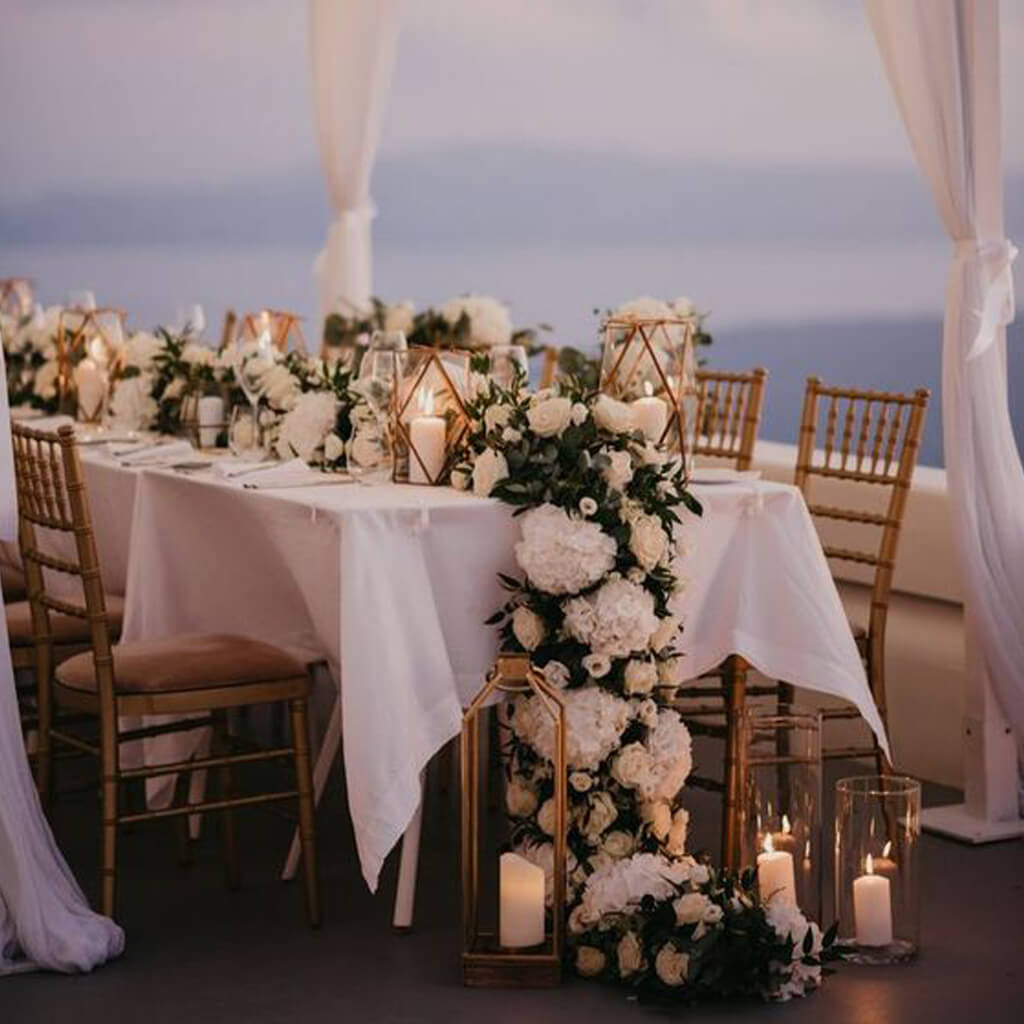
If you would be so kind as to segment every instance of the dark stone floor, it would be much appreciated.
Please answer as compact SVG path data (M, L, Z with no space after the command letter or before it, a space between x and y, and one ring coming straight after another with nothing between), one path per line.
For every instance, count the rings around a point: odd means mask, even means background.
M922 950L916 964L890 968L843 967L811 998L782 1006L735 1003L673 1011L637 1005L620 990L570 978L559 990L543 992L477 991L461 988L457 944L457 858L454 801L433 786L428 805L416 927L411 935L395 935L389 926L396 864L390 861L378 896L372 898L361 881L338 780L334 780L319 817L325 924L318 932L306 927L299 886L275 879L291 833L283 820L256 812L241 818L244 886L234 893L223 886L215 828L206 828L190 868L179 867L175 831L166 821L144 826L124 840L120 917L128 936L124 958L87 976L23 975L0 980L0 1023L71 1022L89 1024L336 1022L486 1021L490 1024L558 1021L629 1022L681 1016L692 1022L733 1018L838 1024L957 1021L1024 1022L1024 845L1020 841L973 849L929 836L923 842ZM60 800L53 813L56 834L86 889L94 889L98 820L91 795ZM712 846L717 827L717 803L710 795L694 792L689 799L698 826L691 847Z

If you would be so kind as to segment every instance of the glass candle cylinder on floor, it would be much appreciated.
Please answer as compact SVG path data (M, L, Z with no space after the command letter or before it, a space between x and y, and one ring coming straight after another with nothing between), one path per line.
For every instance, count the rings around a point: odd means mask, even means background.
M917 952L919 940L919 903L920 783L901 776L865 776L842 779L836 785L835 834L835 904L839 927L838 937L847 958L859 963L886 964L910 960Z
M792 707L780 709L772 707L749 707L743 712L741 758L742 781L740 847L742 865L757 867L759 893L763 903L778 900L797 904L808 917L821 921L822 838L821 821L821 717L817 711Z

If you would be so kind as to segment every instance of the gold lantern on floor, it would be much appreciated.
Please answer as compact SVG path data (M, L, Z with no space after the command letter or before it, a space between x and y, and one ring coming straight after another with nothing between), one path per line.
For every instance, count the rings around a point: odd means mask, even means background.
M469 430L469 421L463 398L469 388L471 368L468 353L420 346L396 352L397 378L392 400L395 457L393 476L396 481L416 484L437 485L446 483L460 455L463 442Z
M565 926L568 805L567 782L567 726L565 704L560 694L530 662L528 654L499 655L496 667L464 715L461 737L461 845L463 942L462 961L464 984L471 987L510 988L540 988L556 986L561 980ZM551 718L554 731L553 793L554 813L551 906L547 908L545 870L515 853L502 853L499 877L499 916L497 933L486 933L481 926L481 795L480 731L487 726L480 713L503 694L538 700Z
M687 439L692 431L696 404L696 361L694 351L694 323L692 319L670 317L645 319L612 317L605 322L600 385L601 392L632 406L638 427L652 443L662 444L674 451L685 452L689 447Z

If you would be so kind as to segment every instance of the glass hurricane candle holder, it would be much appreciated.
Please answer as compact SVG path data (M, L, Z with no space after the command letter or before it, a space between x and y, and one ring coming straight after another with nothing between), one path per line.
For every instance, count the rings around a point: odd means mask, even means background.
M568 816L567 769L567 724L564 698L530 662L528 654L501 655L493 672L464 714L460 745L461 791L462 959L464 985L472 987L552 988L561 981L566 910L566 872ZM481 712L495 699L504 695L532 696L552 719L554 802L552 880L550 909L546 910L546 870L514 852L502 853L499 859L497 931L489 932L482 925L484 893L481 870L481 851L491 849L483 828L482 800L486 798L481 780L480 733L488 724Z
M696 363L693 344L693 322L686 319L612 319L605 322L600 387L601 392L632 405L637 425L651 442L665 445L674 451L685 453L688 424L692 421L696 404Z
M112 308L96 308L94 304L61 309L57 330L57 387L59 406L62 411L77 413L76 384L75 368L81 361L89 362L103 378L107 379L111 367L117 360L124 341L124 311Z
M823 852L821 818L822 773L820 712L807 709L769 706L745 708L741 724L741 775L743 787L740 812L740 860L743 865L757 865L759 892L763 902L777 899L796 903L808 917L821 920Z
M899 776L862 776L839 780L836 785L835 836L835 902L839 928L839 941L846 957L857 963L886 964L908 961L916 955L919 943L919 863L921 788L916 780Z
M469 379L469 356L464 352L415 347L398 353L398 377L394 388L393 407L394 477L396 481L418 484L437 485L447 482L469 425L464 402L465 389Z

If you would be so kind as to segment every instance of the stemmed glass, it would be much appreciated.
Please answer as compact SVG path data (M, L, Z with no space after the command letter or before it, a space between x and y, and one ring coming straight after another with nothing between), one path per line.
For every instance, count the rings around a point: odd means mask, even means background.
M489 377L500 387L504 389L510 388L518 378L527 379L529 371L529 365L527 353L523 346L514 344L493 346L488 352L489 366Z
M250 403L254 424L258 424L259 406L262 395L263 377L273 358L274 350L270 334L269 327L264 327L254 342L245 346L239 356L237 367L237 377L239 385Z

